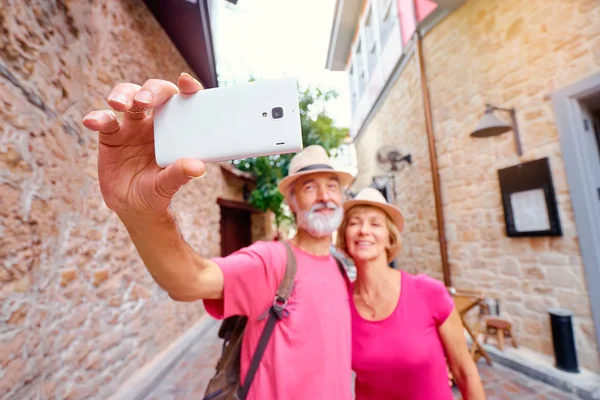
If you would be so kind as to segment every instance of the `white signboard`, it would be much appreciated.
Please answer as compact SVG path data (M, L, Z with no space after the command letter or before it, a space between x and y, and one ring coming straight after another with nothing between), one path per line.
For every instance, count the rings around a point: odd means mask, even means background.
M525 232L546 231L551 229L548 213L548 209L543 188L514 193L510 195L511 206L513 211L514 224L517 232Z

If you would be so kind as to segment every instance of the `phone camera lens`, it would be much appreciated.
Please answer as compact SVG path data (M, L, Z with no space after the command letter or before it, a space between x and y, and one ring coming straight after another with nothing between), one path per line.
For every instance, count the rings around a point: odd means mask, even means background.
M281 107L276 107L271 110L272 115L272 118L275 119L279 119L283 117L283 108Z

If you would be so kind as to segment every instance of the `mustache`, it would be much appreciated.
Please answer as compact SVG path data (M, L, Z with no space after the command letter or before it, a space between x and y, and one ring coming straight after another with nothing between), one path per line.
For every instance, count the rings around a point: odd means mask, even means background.
M322 202L314 204L311 208L309 212L317 211L323 209L327 209L336 210L340 207L334 203L330 201L331 202Z

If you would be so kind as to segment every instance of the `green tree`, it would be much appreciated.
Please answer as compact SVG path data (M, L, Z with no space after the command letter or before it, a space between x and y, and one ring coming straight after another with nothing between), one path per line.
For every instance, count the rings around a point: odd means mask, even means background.
M255 207L263 211L271 210L275 215L277 227L283 220L291 218L283 201L283 196L278 190L277 185L280 179L287 175L290 161L294 154L273 155L232 161L234 165L241 170L251 173L257 179L257 187L250 193L249 203ZM299 102L301 126L304 147L314 144L322 145L330 155L334 155L348 133L348 129L335 127L332 120L326 112L327 103L339 95L333 90L323 91L317 88L307 88L299 92Z

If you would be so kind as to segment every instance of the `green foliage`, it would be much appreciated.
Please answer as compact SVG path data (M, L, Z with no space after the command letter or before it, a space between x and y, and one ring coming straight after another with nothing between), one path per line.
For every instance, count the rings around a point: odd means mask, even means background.
M287 175L290 161L294 154L282 154L284 155L268 156L232 161L234 165L241 170L251 173L257 180L257 187L251 192L249 203L263 211L271 210L275 214L277 226L284 220L291 218L283 201L283 196L276 187L280 179ZM330 155L335 155L335 151L342 143L348 133L347 129L338 128L333 125L333 120L326 114L326 106L329 101L334 99L339 95L333 90L323 91L317 88L309 88L299 92L300 117L303 141L304 146L315 144L323 146Z

